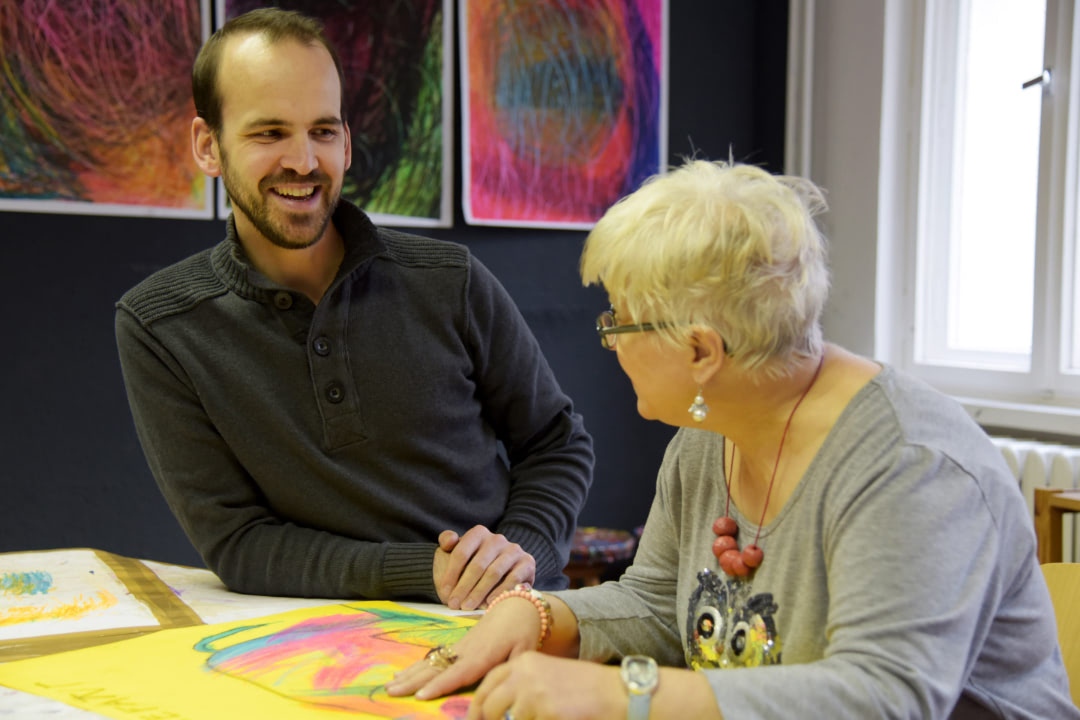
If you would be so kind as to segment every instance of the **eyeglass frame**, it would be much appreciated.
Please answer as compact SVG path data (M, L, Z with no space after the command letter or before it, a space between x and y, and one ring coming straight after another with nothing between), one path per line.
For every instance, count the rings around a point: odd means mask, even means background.
M613 338L609 341L607 336L635 332L643 332L654 331L660 328L669 327L672 323L663 322L620 325L613 325L606 328L602 323L602 318L610 317L612 322L615 322L615 309L611 306L609 309L601 312L596 319L596 329L602 345L605 349L613 350L616 344Z
M608 336L634 332L647 332L675 325L675 323L667 322L615 325L604 327L601 323L602 318L610 317L613 323L615 319L615 310L613 306L602 312L596 317L596 329L603 348L609 350L614 350L615 346L614 337L609 343ZM724 354L730 356L726 340L722 340Z

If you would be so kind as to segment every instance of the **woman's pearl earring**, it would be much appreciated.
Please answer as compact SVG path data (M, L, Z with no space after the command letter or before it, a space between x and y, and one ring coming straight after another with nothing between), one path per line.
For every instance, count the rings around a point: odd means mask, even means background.
M710 409L705 402L703 395L703 389L699 388L697 395L695 396L693 404L687 409L694 421L700 423L704 421Z

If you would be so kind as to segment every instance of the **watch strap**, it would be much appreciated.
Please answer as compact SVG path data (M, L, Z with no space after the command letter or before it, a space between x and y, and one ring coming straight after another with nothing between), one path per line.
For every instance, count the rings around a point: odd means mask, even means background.
M652 696L651 692L639 694L635 693L629 693L628 698L628 705L627 720L648 720Z
M659 667L653 658L642 655L630 655L623 658L620 668L620 676L628 692L627 720L648 720L652 695L656 690L659 679Z

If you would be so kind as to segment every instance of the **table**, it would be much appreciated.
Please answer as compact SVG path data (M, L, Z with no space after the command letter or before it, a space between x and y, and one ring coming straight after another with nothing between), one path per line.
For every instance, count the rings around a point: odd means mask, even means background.
M129 558L89 548L0 554L0 717L42 717L81 720L106 717L61 702L4 686L4 663L138 638L167 630L263 618L297 610L343 604L344 600L328 598L286 598L245 595L229 592L215 575L207 570ZM440 605L401 602L396 605L438 615L469 615Z

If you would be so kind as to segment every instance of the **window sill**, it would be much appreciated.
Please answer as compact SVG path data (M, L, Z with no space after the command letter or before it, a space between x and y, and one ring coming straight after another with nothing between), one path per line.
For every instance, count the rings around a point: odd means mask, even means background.
M1006 430L1012 430L1029 434L1048 434L1072 439L1074 442L1080 440L1080 408L996 401L966 397L954 397L980 426Z

